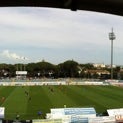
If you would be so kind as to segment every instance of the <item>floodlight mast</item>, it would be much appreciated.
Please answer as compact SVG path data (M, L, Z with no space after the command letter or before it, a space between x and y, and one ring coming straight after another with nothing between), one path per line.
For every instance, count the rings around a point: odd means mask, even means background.
M112 27L112 32L109 33L109 40L111 40L111 79L113 79L113 40L117 39L116 38L115 35L113 31L113 29Z

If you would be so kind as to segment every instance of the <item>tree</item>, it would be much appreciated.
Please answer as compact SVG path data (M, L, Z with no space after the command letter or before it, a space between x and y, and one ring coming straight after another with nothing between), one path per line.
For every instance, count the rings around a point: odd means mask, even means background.
M63 62L65 63L59 64L59 66L61 74L61 76L66 77L75 77L79 76L78 69L77 65L78 67L78 63L72 60L68 60L68 61Z

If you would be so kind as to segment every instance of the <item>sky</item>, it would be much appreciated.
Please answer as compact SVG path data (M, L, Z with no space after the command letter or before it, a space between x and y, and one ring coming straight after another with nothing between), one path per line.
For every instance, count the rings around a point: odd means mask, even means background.
M0 8L0 63L14 64L17 63L26 63L39 62L44 60L53 64L58 64L68 60L72 60L76 61L81 64L90 63L99 63L110 64L111 45L111 41L109 39L109 34L113 27L116 38L113 42L114 45L113 50L114 50L113 54L113 64L118 65L123 65L123 17L114 15L94 12L78 10L79 11L75 11L60 9L48 8L20 7L10 8L4 7L6 8Z

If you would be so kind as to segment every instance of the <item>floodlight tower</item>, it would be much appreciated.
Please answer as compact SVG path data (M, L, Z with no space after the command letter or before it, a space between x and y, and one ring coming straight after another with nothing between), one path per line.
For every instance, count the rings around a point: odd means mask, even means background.
M113 27L112 30L109 34L109 40L111 40L111 79L113 79L113 40L117 39L116 38L115 35L113 31Z

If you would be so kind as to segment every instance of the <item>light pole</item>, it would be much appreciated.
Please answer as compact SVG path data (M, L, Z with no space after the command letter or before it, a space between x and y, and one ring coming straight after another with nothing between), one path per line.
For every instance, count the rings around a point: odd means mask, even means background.
M113 29L112 27L112 32L109 33L109 40L111 40L111 79L113 79L113 40L116 38L114 32L113 33Z

